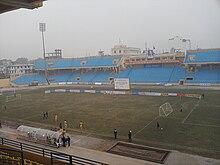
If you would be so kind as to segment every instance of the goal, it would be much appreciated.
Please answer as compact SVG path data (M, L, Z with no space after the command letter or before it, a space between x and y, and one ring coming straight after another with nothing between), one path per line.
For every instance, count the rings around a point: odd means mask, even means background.
M14 101L17 100L21 100L21 94L15 94L17 95L12 95L6 96L6 102Z
M159 107L159 116L166 117L172 113L173 111L173 109L171 105L169 105L171 104L167 102L165 103Z

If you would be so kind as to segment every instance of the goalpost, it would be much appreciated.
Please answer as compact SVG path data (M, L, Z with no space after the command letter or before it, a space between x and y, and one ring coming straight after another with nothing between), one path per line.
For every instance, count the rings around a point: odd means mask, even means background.
M21 100L21 94L16 94L12 95L6 96L6 102L18 100Z
M171 105L169 105L171 104L167 102L165 103L159 107L159 116L166 117L172 113L173 111L173 109Z

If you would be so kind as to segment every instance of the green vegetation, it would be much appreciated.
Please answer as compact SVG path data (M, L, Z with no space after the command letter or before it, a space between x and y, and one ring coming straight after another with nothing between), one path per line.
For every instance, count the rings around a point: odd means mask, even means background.
M5 103L5 95L0 96L0 119L14 121L31 126L50 128L58 127L60 122L67 120L68 124L68 131L73 131L79 133L84 133L103 138L113 139L113 130L117 127L119 140L123 140L127 141L127 135L130 128L134 137L132 142L146 145L182 151L220 159L220 108L220 91L178 90L178 92L187 93L205 93L205 100L200 100L193 98L187 98L167 97L134 96L126 95L115 95L93 94L67 93L57 93L45 94L43 89L24 92L17 92L22 95L20 100ZM172 105L174 112L167 117L158 117L158 112L159 106L168 101ZM43 115L45 111L49 111L49 118L44 120ZM82 132L79 128L79 123L82 119L84 126ZM163 130L157 130L155 122L159 122ZM54 121L54 114L58 114L58 122ZM179 112L182 105L183 107L183 112ZM177 90L169 90L169 92L177 92ZM159 90L151 90L154 91L161 91ZM166 89L161 92L166 92ZM7 108L5 111L5 104Z

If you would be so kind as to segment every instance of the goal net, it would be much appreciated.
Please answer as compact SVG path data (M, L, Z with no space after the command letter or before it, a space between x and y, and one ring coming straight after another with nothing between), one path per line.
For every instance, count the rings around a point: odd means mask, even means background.
M21 100L21 94L16 94L12 95L6 96L6 102L14 101L17 100Z
M171 104L167 102L165 103L159 107L159 116L166 117L172 113L173 111L173 109L171 105L169 105Z

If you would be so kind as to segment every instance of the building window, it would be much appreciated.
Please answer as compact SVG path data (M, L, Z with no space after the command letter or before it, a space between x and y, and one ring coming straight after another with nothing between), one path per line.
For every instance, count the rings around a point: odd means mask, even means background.
M186 77L186 80L193 80L193 77Z
M48 64L47 62L48 66L53 66L54 65L53 62L48 62ZM29 66L28 65L28 67L29 67Z
M195 60L196 59L196 55L188 55L188 60L191 61Z
M76 77L76 80L79 81L80 79L80 77Z
M119 60L118 59L114 59L112 62L113 64L117 64Z
M114 77L109 77L109 81L113 81L114 79Z
M119 53L121 53L121 50L119 50Z
M87 61L83 61L82 60L81 65L86 65L87 63Z
M116 50L114 50L114 54L116 54Z

